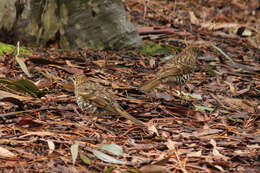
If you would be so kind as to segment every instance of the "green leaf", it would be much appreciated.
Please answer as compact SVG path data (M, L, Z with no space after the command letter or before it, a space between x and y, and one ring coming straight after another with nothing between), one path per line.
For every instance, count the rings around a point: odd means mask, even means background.
M37 98L37 97L39 98L45 95L46 95L47 91L46 89L40 90L35 84L28 80L23 79L17 80L16 81L5 78L0 78L0 83L7 84L6 88L7 87L16 91L21 92L25 94L28 94L33 97Z
M7 84L8 84L12 81L7 78L0 78L0 83Z
M99 159L109 163L120 164L126 164L126 162L119 160L115 159L115 158L108 155L104 153L97 150L93 149L92 152L95 156L99 158Z
M103 171L103 173L108 173L112 172L115 168L115 166L112 166Z
M206 111L204 110L209 111L213 111L214 109L215 108L205 107L207 106L194 105L195 107L196 112L197 110L202 111Z
M31 94L31 96L36 98L37 96L37 94L36 94L39 90L33 83L27 80L21 79L22 80L18 80L13 82L7 85L9 86L6 86L17 91L29 94L30 96Z
M128 170L128 173L143 173L143 172L139 170L135 170L131 169L132 170Z
M37 86L35 84L28 80L22 79L18 80L17 80L13 82L14 85L23 87L30 90L32 92L37 93L39 90Z
M242 123L245 122L241 119L237 118L233 118L227 117L227 120L234 122Z
M107 151L115 155L119 156L123 156L123 151L121 147L121 146L114 144L106 144L108 145L104 145L99 148L100 149Z
M80 154L80 158L85 164L90 165L91 164L91 160L85 155L81 153Z
M79 144L77 142L75 145L74 143L71 147L72 160L73 164L74 165L76 161L78 154L78 148Z
M196 105L194 103L195 110L198 111L210 111L210 112L215 110L216 109L204 106ZM229 113L231 112L224 110L220 110L218 109L216 110L222 113Z
M204 65L204 70L208 72L211 76L216 76L220 74L215 70L213 70L210 66L206 65L205 67Z

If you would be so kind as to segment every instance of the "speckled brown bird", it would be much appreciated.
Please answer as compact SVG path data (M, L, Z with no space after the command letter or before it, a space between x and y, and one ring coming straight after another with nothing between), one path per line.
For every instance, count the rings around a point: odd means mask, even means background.
M90 113L90 114L98 116L103 115L119 115L127 119L132 121L136 124L140 126L144 126L144 123L143 123L132 116L122 109L120 105L117 103L112 94L109 93L104 87L97 83L90 81L85 75L81 74L77 75L74 75L72 79L74 83L74 91L77 103L79 107L83 112Z
M152 79L143 84L139 89L146 92L151 90L155 88L161 84L165 84L170 86L172 87L179 86L181 91L182 84L183 85L189 81L196 67L197 56L198 57L200 53L199 49L193 46L188 46L180 53L171 59L166 62L155 75Z

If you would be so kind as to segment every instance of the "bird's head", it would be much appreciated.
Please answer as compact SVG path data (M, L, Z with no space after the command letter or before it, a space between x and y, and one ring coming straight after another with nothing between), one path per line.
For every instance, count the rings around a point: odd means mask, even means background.
M75 86L79 85L85 82L86 82L87 79L85 75L83 74L74 74L71 78L72 82L73 80L74 86Z

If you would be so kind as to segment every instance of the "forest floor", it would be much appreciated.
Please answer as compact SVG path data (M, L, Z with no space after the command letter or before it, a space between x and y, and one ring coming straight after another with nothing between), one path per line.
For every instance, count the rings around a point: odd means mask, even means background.
M65 51L58 51L54 48L34 50L33 55L17 57L25 62L27 69L11 54L6 54L0 58L0 130L0 169L4 172L142 172L146 173L183 172L259 172L260 168L260 72L260 2L253 0L242 1L236 0L212 0L208 1L190 0L163 1L155 0L134 0L125 2L131 20L137 28L145 43L141 49L128 49L117 51L83 51L79 52ZM93 117L80 111L75 101L72 83L69 76L76 73L84 73L92 80L98 82L107 88L115 95L118 102L128 113L145 123L155 133L151 135L128 120L117 116ZM139 86L152 77L165 60L176 54L189 44L193 44L197 46L203 51L203 55L199 57L199 67L195 72L190 82L182 90L182 94L178 93L178 88L169 89L165 86L161 86L150 93L144 93L137 90ZM25 73L30 73L31 77L27 77Z

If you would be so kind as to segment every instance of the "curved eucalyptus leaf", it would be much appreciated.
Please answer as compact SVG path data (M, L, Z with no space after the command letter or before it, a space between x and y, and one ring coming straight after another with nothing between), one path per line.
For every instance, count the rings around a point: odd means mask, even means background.
M123 156L123 151L121 146L114 144L106 144L108 145L104 145L99 148L100 149L107 151L115 155Z
M115 158L104 153L100 151L93 149L92 151L95 156L99 158L99 159L109 163L122 164L126 164L126 162L116 159Z

